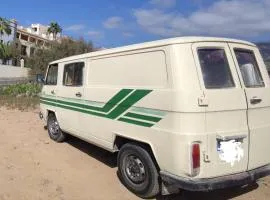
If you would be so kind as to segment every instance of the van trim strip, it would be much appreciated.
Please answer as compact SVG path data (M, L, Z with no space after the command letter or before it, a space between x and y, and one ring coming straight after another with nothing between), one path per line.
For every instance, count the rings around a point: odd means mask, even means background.
M102 107L97 107L84 104L67 101L57 99L48 98L44 96L41 96L40 99L41 104L45 104L75 111L96 116L120 121L137 125L147 127L151 127L161 120L163 118L158 117L140 114L131 112L127 112L133 105L149 94L153 90L145 90L137 89L139 90L127 89L123 89L114 96ZM106 112L108 113L103 113Z
M120 121L133 124L141 126L150 127L151 127L155 124L145 123L147 122L138 121L122 117L117 120Z
M155 122L159 122L162 118L155 117L151 116L148 116L140 114L129 112L124 115L125 116L131 118L139 119L147 121Z
M120 91L114 96L102 107L98 107L85 104L72 102L60 100L61 99L55 99L47 98L42 96L41 99L44 100L51 101L68 105L73 106L80 107L86 109L88 109L96 111L103 112L105 113L110 111L116 105L120 102L132 92L134 91L131 89L123 89Z

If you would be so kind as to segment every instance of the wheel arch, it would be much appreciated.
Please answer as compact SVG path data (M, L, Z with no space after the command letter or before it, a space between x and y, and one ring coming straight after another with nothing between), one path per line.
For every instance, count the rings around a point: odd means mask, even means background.
M131 138L124 136L116 134L114 138L113 147L116 152L120 150L122 146L128 143L134 144L139 146L145 149L150 155L153 161L156 166L158 171L160 170L160 168L156 158L156 154L155 152L152 144L145 141L141 141L133 138Z
M59 124L60 124L57 112L55 111L57 110L50 109L46 109L46 122L50 113L51 115L51 113L54 114L57 119Z

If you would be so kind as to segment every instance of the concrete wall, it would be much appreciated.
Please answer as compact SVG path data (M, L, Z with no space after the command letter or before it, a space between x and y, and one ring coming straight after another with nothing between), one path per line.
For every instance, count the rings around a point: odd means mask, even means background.
M2 65L0 63L0 79L2 78L6 79L7 78L27 78L29 73L30 69L26 68L16 67L12 66Z

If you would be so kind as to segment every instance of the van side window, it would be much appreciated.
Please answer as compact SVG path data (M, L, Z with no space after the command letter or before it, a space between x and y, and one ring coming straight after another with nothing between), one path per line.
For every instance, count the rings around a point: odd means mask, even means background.
M253 52L249 50L239 49L234 49L234 50L237 60L242 76L244 83L246 87L264 87L264 83L257 63L256 58Z
M46 79L45 84L48 85L57 85L58 69L58 64L52 64L54 65L50 65L48 70Z
M82 86L83 82L83 70L84 64L83 62L80 62L76 63L66 64L64 67L63 85L68 86Z
M208 48L204 49L199 49L198 51L199 59L203 75L204 82L206 90L207 89L211 89L228 88L233 87L235 86L231 73L225 51L224 49L211 49Z

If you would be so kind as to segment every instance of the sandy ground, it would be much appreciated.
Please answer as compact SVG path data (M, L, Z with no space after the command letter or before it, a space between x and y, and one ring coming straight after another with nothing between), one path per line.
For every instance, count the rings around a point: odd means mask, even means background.
M119 181L116 174L116 156L99 148L72 137L66 143L58 144L50 140L37 115L38 111L28 111L8 110L0 107L0 200L49 200L89 200L104 199L108 200L113 199L140 199L125 189ZM270 193L270 178L264 178L256 184L240 189L229 189L205 193L195 193L183 191L179 194L166 197L159 197L156 199L164 199L179 200L196 199L205 200L230 199L245 200L249 199L264 200L269 199Z

